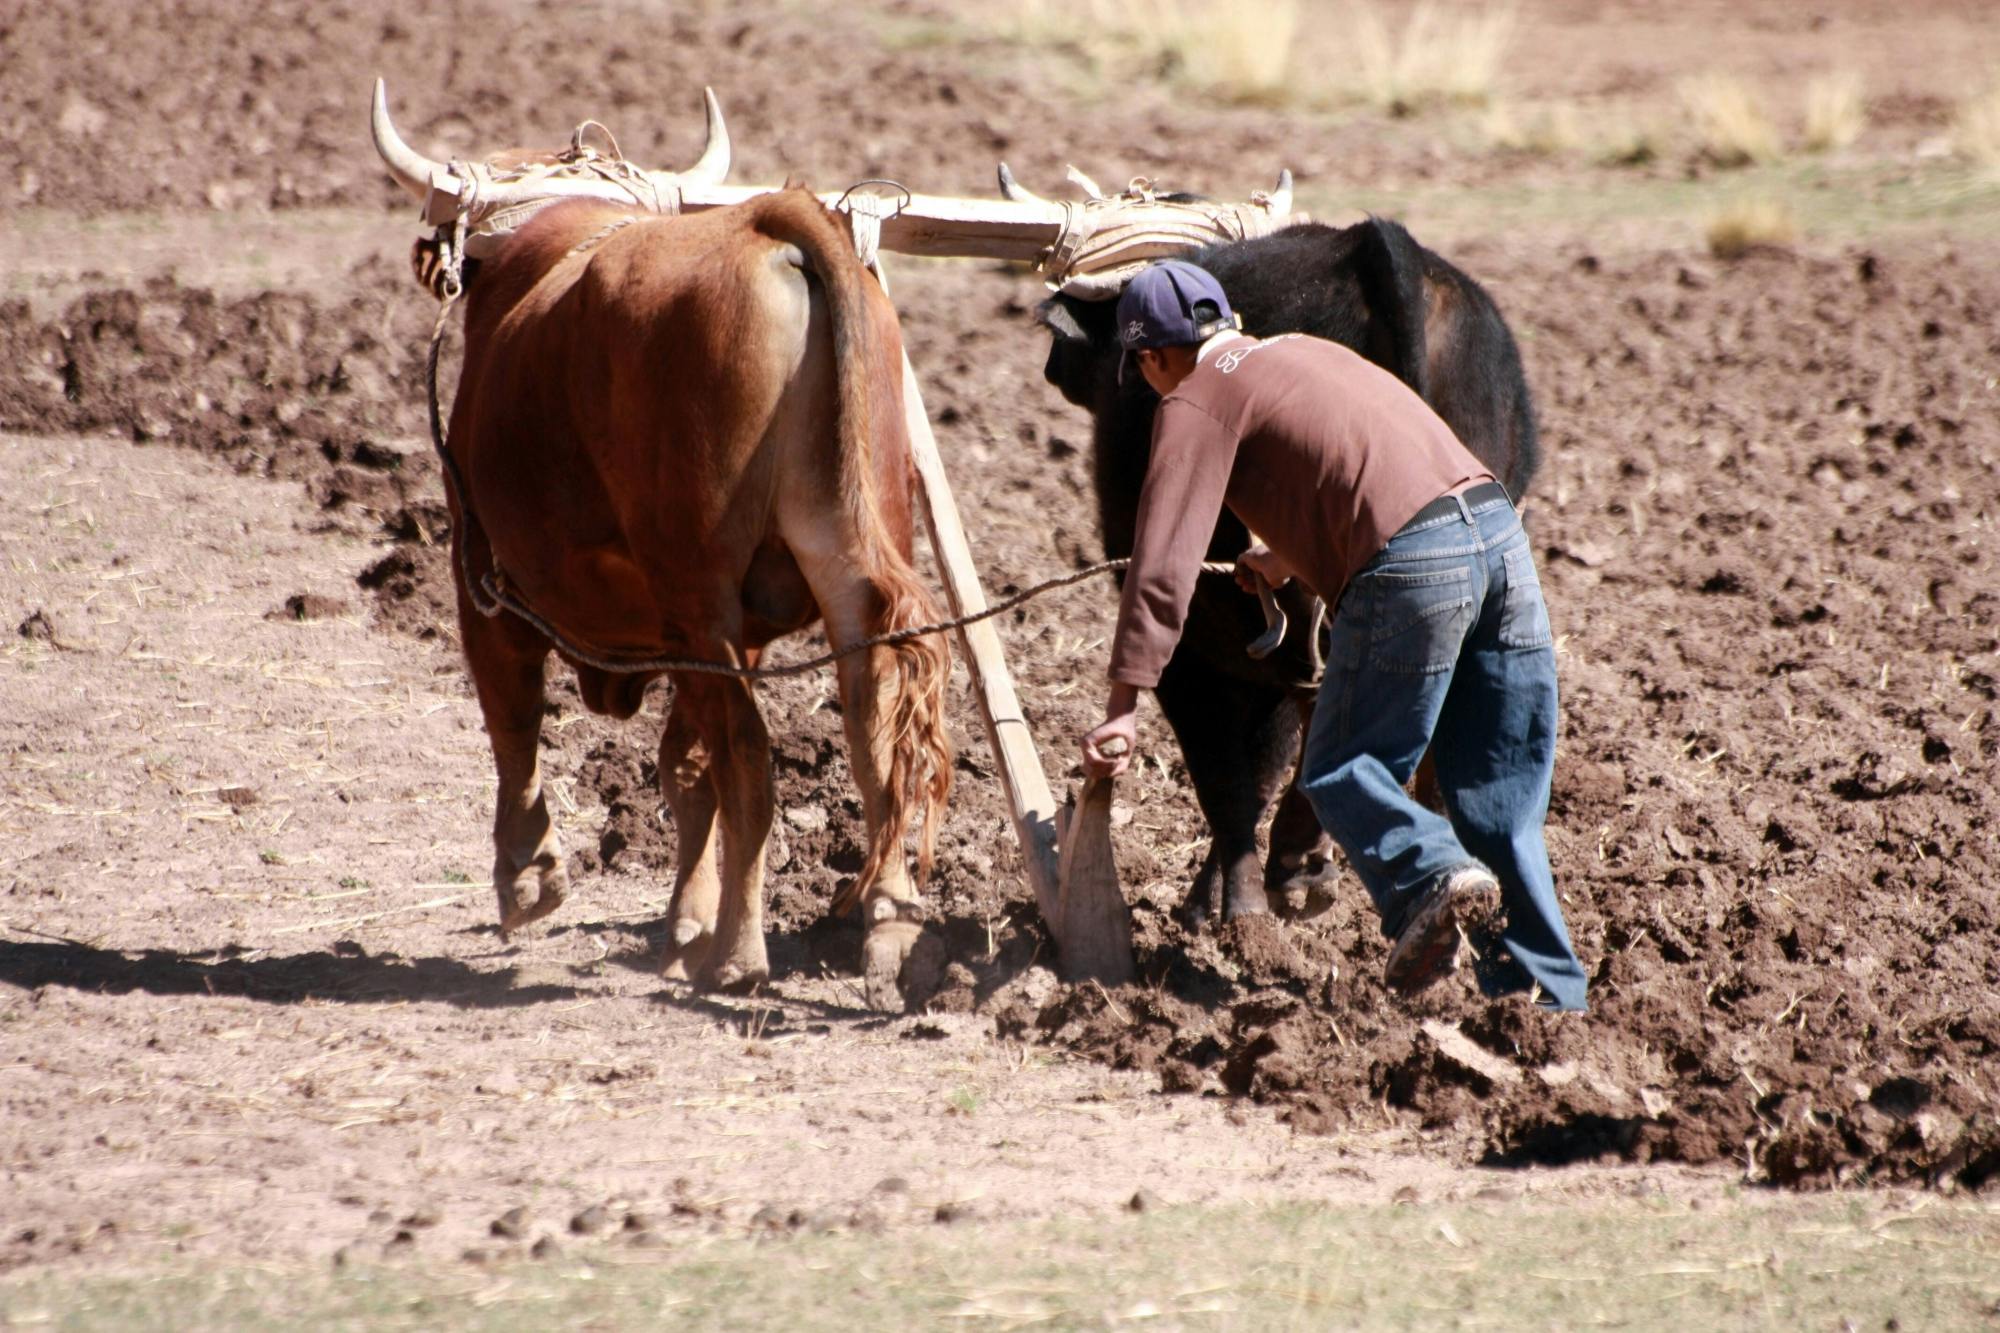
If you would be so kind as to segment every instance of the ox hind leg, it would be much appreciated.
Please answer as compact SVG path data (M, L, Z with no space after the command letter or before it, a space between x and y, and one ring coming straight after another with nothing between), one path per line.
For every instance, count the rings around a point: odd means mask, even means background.
M471 606L460 591L460 624L465 654L487 730L498 777L493 831L495 854L493 876L502 936L553 911L567 897L568 881L559 841L549 815L539 767L539 741L548 643L535 630L507 615L488 619Z
M674 709L662 747L661 775L680 840L667 973L673 976L677 962L696 984L709 989L745 991L764 983L769 975L763 920L765 856L774 807L768 734L749 682L705 674L677 675ZM719 814L720 874L714 873L718 853L713 841Z
M926 1001L941 982L945 958L942 943L921 926L922 910L900 846L902 829L894 826L892 782L898 741L893 725L899 689L911 687L903 678L902 654L890 647L877 647L840 659L837 671L850 764L861 798L871 861L880 864L874 879L862 888L859 903L865 933L861 968L866 998L876 1010L897 1011ZM828 640L837 650L887 629L889 599L874 582L857 576L843 559L814 567L801 561L820 607ZM884 839L899 843L883 850Z
M676 677L673 700L659 749L658 770L663 797L674 822L676 834L676 876L670 911L670 933L662 962L662 975L674 980L689 980L705 972L713 950L721 887L718 871L718 795L712 752L695 722L695 706L687 699L687 677Z

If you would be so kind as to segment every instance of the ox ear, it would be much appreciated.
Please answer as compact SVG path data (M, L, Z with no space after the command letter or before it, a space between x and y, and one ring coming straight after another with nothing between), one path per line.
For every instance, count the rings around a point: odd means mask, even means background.
M1065 295L1057 295L1042 302L1036 308L1036 320L1051 331L1055 338L1094 344L1109 333L1113 310L1110 302L1087 302Z

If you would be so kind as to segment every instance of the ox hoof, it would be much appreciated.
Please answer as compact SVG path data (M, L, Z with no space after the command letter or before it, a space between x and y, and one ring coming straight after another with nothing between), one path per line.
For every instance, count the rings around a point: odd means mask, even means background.
M558 865L542 869L539 874L538 897L531 903L523 902L521 878L496 876L496 890L500 919L499 930L504 941L517 929L552 913L567 898L569 885L566 871Z
M770 980L768 966L743 963L726 963L708 972L701 980L702 989L714 992L735 995L745 995L756 991Z
M747 994L768 982L770 973L762 932L743 932L734 948L723 949L717 937L706 937L713 950L710 958L694 971L695 983L704 990L732 994Z
M1232 887L1226 895L1224 907L1224 921L1233 921L1249 916L1268 915L1271 911L1271 903L1261 883L1246 886Z
M714 944L713 931L692 920L676 921L663 953L661 974L666 980L691 981L704 971Z
M862 968L865 994L870 1007L883 1012L914 1012L922 1009L941 986L946 960L944 947L935 935L913 921L891 920L877 923L869 931L864 942Z
M1322 915L1332 907L1335 875L1327 868L1316 872L1299 871L1269 890L1269 898L1273 911L1282 918L1295 921L1309 919Z

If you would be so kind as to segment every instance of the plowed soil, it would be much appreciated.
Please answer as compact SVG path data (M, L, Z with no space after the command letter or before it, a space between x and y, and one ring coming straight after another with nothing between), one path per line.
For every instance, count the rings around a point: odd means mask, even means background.
M691 1154L636 1188L610 1168L650 1157L619 1097L731 1134L732 1079L776 1078L807 1138L852 1132L811 1114L817 1067L852 1056L890 1061L909 1099L864 1109L880 1139L905 1115L971 1119L1002 1065L1087 1056L1060 1095L1143 1105L1241 1166L1231 1135L1255 1136L1290 1186L1361 1146L1470 1164L1682 1163L1797 1187L1887 1181L1979 1189L2000 1170L2000 890L1996 877L2000 270L1992 244L1917 230L1712 259L1690 238L1598 244L1587 232L1428 238L1491 288L1522 342L1548 450L1527 514L1559 638L1565 724L1548 835L1573 936L1594 980L1589 1014L1554 1018L1450 984L1412 1004L1385 995L1374 915L1351 877L1321 918L1190 934L1170 918L1205 834L1163 723L1143 714L1150 754L1122 787L1115 840L1145 979L1121 990L1056 985L961 668L954 677L960 772L931 895L952 963L925 1016L885 1025L855 1008L856 928L824 908L861 860L861 822L824 678L762 691L778 744L771 992L747 1006L709 1002L651 977L674 850L654 782L659 698L628 726L589 717L561 678L545 739L578 893L548 930L499 946L483 886L491 770L456 660L441 485L424 433L422 355L433 309L403 265L418 228L364 138L368 76L386 73L404 134L437 155L558 141L587 115L609 123L633 158L669 166L698 151L698 87L715 84L732 116L740 181L895 176L930 192L981 193L996 158L1049 182L1087 123L1092 159L1240 195L1282 161L1335 197L1344 182L1520 179L1557 189L1547 165L1444 156L1428 138L1250 107L1190 122L1161 85L1087 98L1066 55L1036 63L920 4L837 25L782 6L476 5L433 17L357 0L337 6L35 7L0 19L0 215L13 211L0 311L0 430L9 440L0 811L0 1069L8 1180L36 1216L7 1219L0 1266L114 1244L120 1179L212 1178L152 1221L246 1241L229 1195L254 1176L286 1200L269 1249L423 1232L422 1197L443 1191L475 1232L513 1200L642 1198L673 1219L826 1206L899 1171L860 1150L804 1185L739 1154ZM989 590L1002 593L1097 558L1087 422L1040 381L1039 279L1004 265L908 263L894 292ZM1074 778L1075 738L1094 720L1114 602L1109 583L1065 589L1011 615L1002 634L1053 780ZM1810 29L1777 0L1725 10L1772 53L1866 41L1900 19L1859 4ZM1697 65L1701 15L1635 15L1679 34L1630 70L1642 93ZM1588 40L1560 59L1535 41L1516 77L1568 94ZM1953 51L1980 16L1941 5L1902 39ZM1907 152L1936 111L1885 100L1883 151ZM1609 68L1615 29L1534 5L1529 34L1592 33ZM573 1142L559 1181L533 1166L539 1116ZM907 1179L838 1217L856 1226L904 1216ZM903 1037L951 1044L958 1074L898 1062ZM984 1182L1012 1209L1045 1206L1028 1172ZM1112 1157L1103 1198L1169 1163ZM1243 1099L1328 1146L1292 1149Z

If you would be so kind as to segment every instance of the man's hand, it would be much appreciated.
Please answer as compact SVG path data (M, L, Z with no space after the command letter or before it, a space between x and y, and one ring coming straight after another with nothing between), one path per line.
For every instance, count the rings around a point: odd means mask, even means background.
M1105 721L1085 736L1082 745L1086 773L1098 777L1115 777L1128 769L1136 752L1136 712L1137 688L1114 681L1107 701Z
M1241 553L1236 560L1235 579L1243 590L1254 595L1259 592L1256 581L1260 576L1269 588L1274 590L1282 587L1293 578L1293 570L1266 545L1260 541Z

